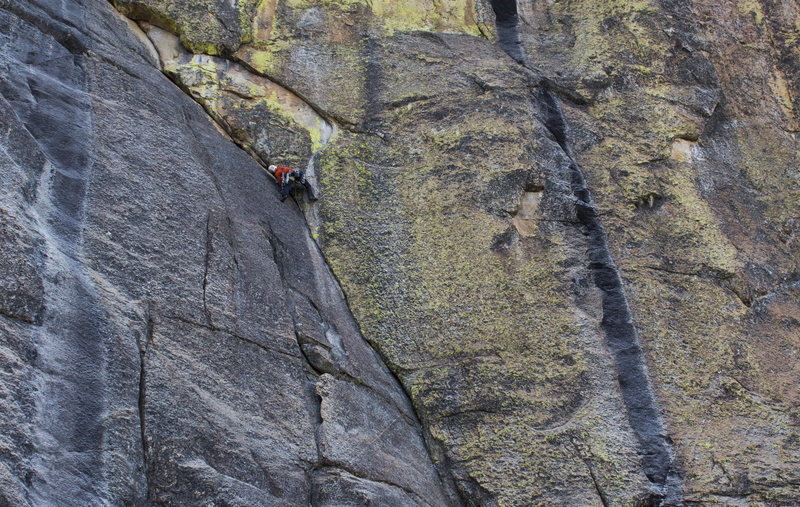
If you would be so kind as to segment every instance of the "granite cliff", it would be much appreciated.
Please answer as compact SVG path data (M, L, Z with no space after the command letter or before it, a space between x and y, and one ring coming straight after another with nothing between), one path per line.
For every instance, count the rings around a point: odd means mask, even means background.
M800 126L800 5L772 0L519 1L345 0L0 0L0 245L0 505L168 504L261 505L793 505L800 499ZM321 200L310 203L299 194L283 203L265 167L273 162L304 167Z

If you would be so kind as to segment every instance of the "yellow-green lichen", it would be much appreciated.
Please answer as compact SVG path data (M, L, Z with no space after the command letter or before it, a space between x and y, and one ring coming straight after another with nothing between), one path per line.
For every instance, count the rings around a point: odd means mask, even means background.
M428 0L403 0L399 1L383 0L373 0L371 4L372 10L376 16L384 21L384 26L390 33L396 31L427 30L441 32L449 32L453 31L476 35L480 33L477 23L475 9L473 0L459 0L445 3Z
M513 225L479 205L496 182L530 169L525 154L541 145L531 138L530 124L486 115L480 98L458 118L443 124L427 124L427 115L398 113L391 135L401 136L388 147L378 139L344 134L320 156L320 183L326 197L320 205L319 243L347 294L350 306L363 332L405 384L434 437L459 457L471 476L505 502L542 502L553 484L580 485L589 475L568 436L572 424L583 427L591 359L578 339L579 329L567 286L570 279L565 270L568 240L549 229L499 252L495 244ZM631 463L610 451L598 470L621 490L638 487L638 479L619 480ZM612 448L607 425L595 423L590 448L599 450ZM480 157L481 164L471 163L471 156ZM548 464L559 462L558 471Z
M324 8L334 8L344 10L351 10L358 7L368 6L370 2L366 0L285 0L286 6L293 9L304 9L317 6L320 6Z
M617 0L602 2L587 0L567 0L554 3L550 12L556 20L569 18L569 29L575 33L575 45L569 53L573 59L569 66L585 75L594 70L602 70L603 65L624 55L624 62L634 59L646 72L650 71L650 63L662 55L667 48L667 43L663 36L654 31L649 20L660 15L660 7L656 2L649 0L627 1ZM574 12L579 12L581 16L573 16Z
M756 24L761 25L763 21L764 15L761 5L757 0L737 0L736 7L737 12L742 15L751 15L754 17Z
M280 55L280 50L281 44L278 44L269 46L269 49L254 49L250 47L244 47L237 52L237 57L248 64L252 68L261 74L267 76L274 76L279 75L283 63L283 59Z

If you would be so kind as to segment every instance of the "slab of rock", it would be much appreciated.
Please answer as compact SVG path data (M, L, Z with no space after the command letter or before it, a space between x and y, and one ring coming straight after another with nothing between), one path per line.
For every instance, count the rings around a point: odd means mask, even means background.
M361 336L335 279L311 238L297 206L279 202L275 183L249 155L225 138L202 108L161 73L154 47L105 1L63 2L36 0L24 4L0 2L0 148L0 242L2 246L0 302L0 449L0 503L16 505L177 504L204 502L238 505L299 505L317 498L341 499L353 494L353 483L368 498L394 498L439 504L448 502L405 393ZM394 445L403 462L387 462L361 483L319 453L320 401L315 388L325 370L342 386L356 386L373 404L367 408L341 396L325 402L341 411L340 425L358 425L360 438L380 440L388 454ZM403 415L390 430L366 409ZM370 455L347 461L357 469L369 469ZM312 342L322 350L306 354L300 345ZM401 480L404 490L387 486Z
M792 503L798 495L798 258L798 55L795 35L799 11L787 2L514 2L463 1L446 10L422 0L394 2L214 2L116 0L124 20L98 0L86 0L69 9L54 1L34 0L24 5L0 3L3 145L0 233L6 267L0 296L3 377L1 486L8 503L46 503L60 491L75 504L119 501L352 504L443 504ZM277 205L273 184L243 152L221 139L218 128L261 162L278 156L306 166L319 188L320 203L302 206L311 235L298 208ZM404 389L361 338L362 330ZM156 73L162 68L185 93Z
M471 502L605 502L749 499L784 501L796 494L796 364L784 359L797 355L797 305L788 304L797 286L797 52L792 37L799 12L786 4L651 1L629 4L516 2L518 23L508 2L493 2L502 44L524 68L494 45L489 3L473 2L463 23L426 24L431 17L414 17L421 4L410 0L386 9L382 2L291 3L259 6L253 40L229 56L254 72L293 89L342 130L313 161L323 200L305 210L313 231L346 292L359 325L411 394L438 460ZM330 371L337 371L333 344L321 332L305 333L305 347ZM410 25L402 27L394 16L405 9ZM192 28L179 22L171 29L179 35ZM553 93L564 99L562 114ZM656 454L646 441L659 442Z

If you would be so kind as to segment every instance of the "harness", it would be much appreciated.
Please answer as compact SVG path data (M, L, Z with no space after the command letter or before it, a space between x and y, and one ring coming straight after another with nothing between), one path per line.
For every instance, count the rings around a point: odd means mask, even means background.
M290 184L288 183L293 179L301 183L305 183L305 176L304 172L298 169L293 168L289 171L283 172L282 185Z

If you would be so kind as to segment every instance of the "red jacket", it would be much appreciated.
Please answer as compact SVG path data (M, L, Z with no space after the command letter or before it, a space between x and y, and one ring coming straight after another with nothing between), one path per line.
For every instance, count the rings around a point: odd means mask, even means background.
M284 175L289 173L294 170L290 167L278 166L275 172L275 177L278 182L282 184L284 177Z

